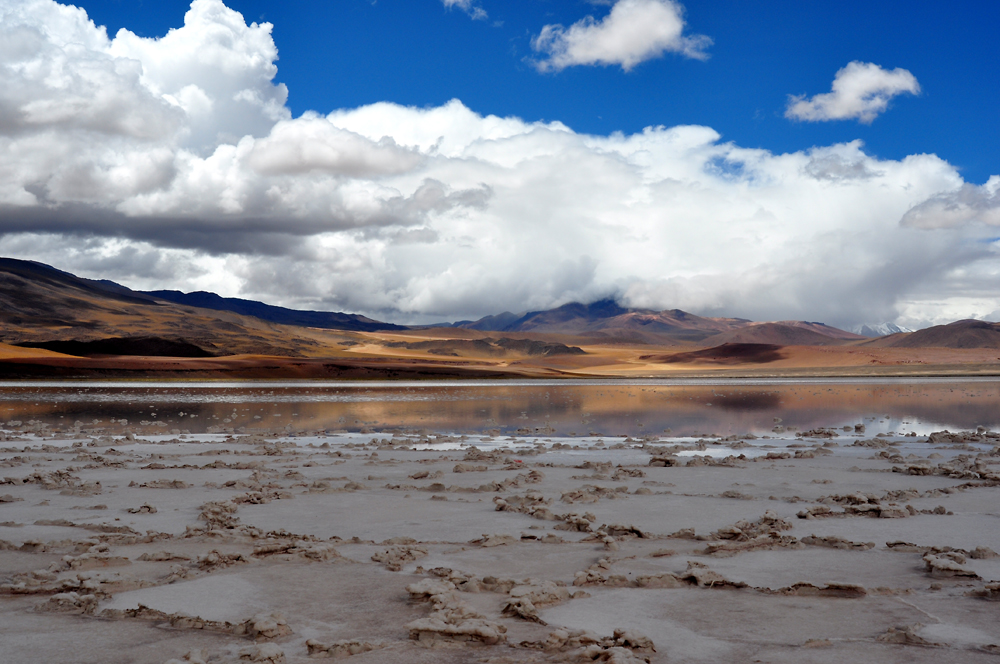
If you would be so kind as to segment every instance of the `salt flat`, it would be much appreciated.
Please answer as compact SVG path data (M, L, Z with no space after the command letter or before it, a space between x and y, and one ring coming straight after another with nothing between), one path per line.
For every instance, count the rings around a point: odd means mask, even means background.
M850 427L758 437L571 437L330 433L156 434L94 428L50 434L26 425L0 428L0 660L79 663L304 662L326 657L352 657L351 662L844 662L988 662L1000 656L1000 472L1000 435L991 432L871 437Z

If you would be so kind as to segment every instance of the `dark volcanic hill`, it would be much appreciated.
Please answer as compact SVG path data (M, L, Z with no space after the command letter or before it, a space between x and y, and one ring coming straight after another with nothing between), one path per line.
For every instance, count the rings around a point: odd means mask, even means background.
M235 298L224 298L214 293L201 291L189 293L171 290L142 291L142 293L151 297L184 305L219 311L228 311L280 324L286 325L355 331L383 331L408 329L408 327L381 322L359 315L336 312L327 312L290 309L250 300Z
M868 342L866 346L907 348L938 347L960 349L985 348L1000 348L1000 323L968 319L944 325L937 325L910 333L895 334Z

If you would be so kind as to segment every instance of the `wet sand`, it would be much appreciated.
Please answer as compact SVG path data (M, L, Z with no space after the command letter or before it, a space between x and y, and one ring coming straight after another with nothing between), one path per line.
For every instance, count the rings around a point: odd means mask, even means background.
M140 429L76 424L52 435L36 422L0 427L0 637L4 661L89 662L305 662L327 657L362 662L994 662L1000 652L1000 528L1000 433L875 435L852 428L695 439L655 435L630 438L332 433L321 431L151 435Z

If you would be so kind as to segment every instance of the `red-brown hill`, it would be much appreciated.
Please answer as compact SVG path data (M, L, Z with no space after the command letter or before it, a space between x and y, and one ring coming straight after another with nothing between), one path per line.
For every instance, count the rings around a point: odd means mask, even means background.
M993 323L986 321L967 319L944 325L937 325L910 333L902 333L880 338L864 344L866 346L908 348L937 347L959 349L992 348L1000 349L1000 323Z
M768 344L782 346L792 345L803 346L818 346L841 345L855 341L863 340L866 338L820 323L809 323L797 321L782 321L782 322L751 324L706 338L701 342L706 345L718 346L724 344Z

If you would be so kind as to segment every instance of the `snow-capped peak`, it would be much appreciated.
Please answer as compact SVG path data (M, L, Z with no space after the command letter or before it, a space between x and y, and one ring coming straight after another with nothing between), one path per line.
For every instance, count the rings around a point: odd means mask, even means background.
M913 332L913 330L888 322L886 323L874 324L870 323L857 325L851 328L851 332L860 335L868 337L879 337L899 333L904 333Z

